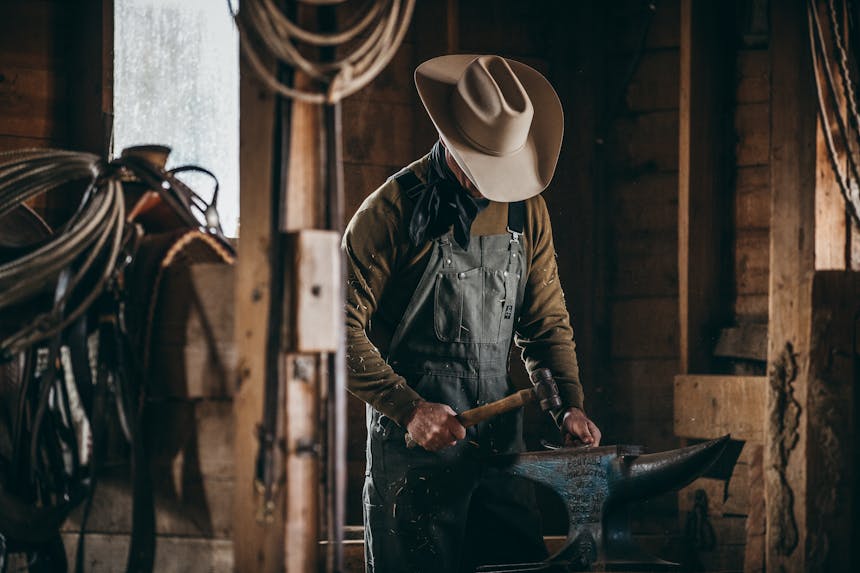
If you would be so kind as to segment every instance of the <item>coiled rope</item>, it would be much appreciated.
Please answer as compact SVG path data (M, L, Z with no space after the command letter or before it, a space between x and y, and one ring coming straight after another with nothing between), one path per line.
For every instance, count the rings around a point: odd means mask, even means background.
M357 17L343 31L321 34L304 29L288 18L273 0L242 0L239 14L230 7L239 31L242 52L255 72L270 89L285 97L305 102L320 104L333 104L365 87L392 60L406 33L414 10L416 0L366 0ZM317 92L285 85L263 62L264 57L271 57L293 69L300 70L324 86L325 92ZM316 61L302 54L301 44L315 48L341 48L354 43L347 55L330 62Z
M70 182L85 181L86 188L78 209L60 230L32 251L0 265L0 313L29 299L53 285L64 268L70 270L68 282L61 296L54 301L53 307L39 313L10 335L0 340L0 349L6 356L22 350L39 341L53 337L77 319L98 297L113 273L124 237L125 221L125 207L120 184L115 179L103 177L107 167L96 155L56 150L30 150L0 154L0 218L29 199L57 189Z

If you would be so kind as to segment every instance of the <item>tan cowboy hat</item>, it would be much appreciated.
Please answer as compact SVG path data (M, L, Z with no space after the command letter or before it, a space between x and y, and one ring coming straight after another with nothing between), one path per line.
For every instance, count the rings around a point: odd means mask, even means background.
M416 86L421 99L442 140L458 164L483 195L494 201L507 202L523 200L541 193L549 184L557 163L563 135L563 112L558 96L548 81L538 72L525 64L493 55L445 55L423 62L415 71Z

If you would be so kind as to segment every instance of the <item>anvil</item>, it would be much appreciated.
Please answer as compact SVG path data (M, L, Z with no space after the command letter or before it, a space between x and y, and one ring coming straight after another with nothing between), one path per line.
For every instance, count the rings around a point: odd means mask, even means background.
M496 456L490 462L513 474L541 484L555 492L565 505L569 522L567 538L560 550L543 562L478 567L477 571L483 573L508 573L530 571L558 572L587 570L593 566L599 570L650 570L675 568L676 564L655 558L642 551L633 540L629 522L629 508L631 503L684 487L703 473L718 459L730 437L724 437L684 448L643 455L641 446L617 446L570 448Z

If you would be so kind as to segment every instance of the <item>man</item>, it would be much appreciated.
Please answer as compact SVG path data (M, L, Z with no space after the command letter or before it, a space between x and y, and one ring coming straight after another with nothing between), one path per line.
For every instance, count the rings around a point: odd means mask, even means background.
M548 212L540 195L552 178L561 145L563 119L560 101L547 80L527 65L495 56L452 55L435 58L419 66L415 74L418 92L441 137L429 155L411 164L368 197L349 224L343 243L348 263L347 352L350 391L368 404L367 468L364 495L366 561L368 571L473 571L478 564L541 561L546 555L531 487L481 463L489 455L523 450L521 410L510 413L466 430L455 414L513 393L508 373L508 356L512 340L520 347L528 371L547 366L554 374L565 407L554 415L568 438L598 446L601 432L584 414L571 326L559 283ZM403 442L407 432L422 447L410 449Z

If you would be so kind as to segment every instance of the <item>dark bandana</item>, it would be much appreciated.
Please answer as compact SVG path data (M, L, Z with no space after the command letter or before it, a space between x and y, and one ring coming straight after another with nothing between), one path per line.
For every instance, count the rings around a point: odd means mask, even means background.
M460 184L449 167L445 157L445 148L438 140L430 152L426 184L417 188L409 195L416 202L409 227L409 236L413 244L419 245L443 235L452 227L454 240L465 250L469 247L471 227L476 215L491 202L484 198L475 198L465 189Z

